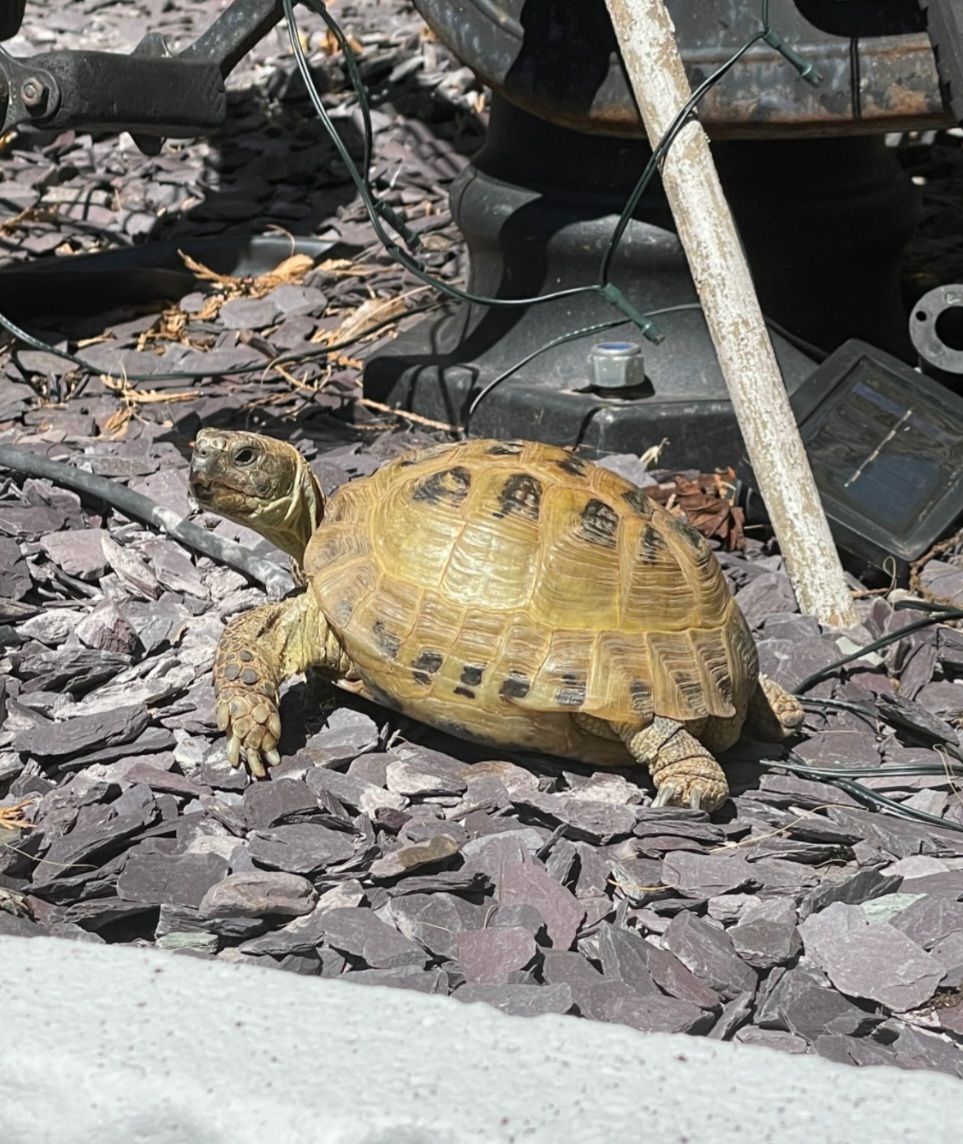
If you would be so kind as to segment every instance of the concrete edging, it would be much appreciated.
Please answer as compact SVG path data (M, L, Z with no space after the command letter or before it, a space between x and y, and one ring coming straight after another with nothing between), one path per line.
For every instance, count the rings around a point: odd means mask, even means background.
M644 1034L625 1027L556 1016L512 1018L485 1006L377 986L366 987L127 947L105 947L49 938L0 937L0 977L6 984L3 1008L4 1062L0 1078L0 1139L6 1144L264 1144L265 1139L282 1144L488 1144L494 1142L609 1144L618 1139L717 1144L777 1140L782 1144L898 1144L903 1141L956 1144L963 1121L963 1083L941 1074L840 1066L823 1060L680 1035Z

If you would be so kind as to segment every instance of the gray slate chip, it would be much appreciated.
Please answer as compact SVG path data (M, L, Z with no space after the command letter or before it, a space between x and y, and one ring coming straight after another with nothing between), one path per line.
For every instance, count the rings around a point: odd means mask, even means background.
M300 822L319 814L318 802L305 782L291 779L278 779L271 782L252 783L245 788L243 796L244 817L252 830L267 830L284 823Z
M531 933L520 927L498 927L462 931L455 935L458 961L468 984L507 984L512 973L522 969L530 963L536 952L536 945Z
M787 1031L765 1029L748 1026L738 1029L732 1039L740 1044L758 1045L768 1048L796 1054L807 1054L811 1049L805 1039Z
M425 951L367 909L338 908L321 915L326 943L344 954L360 959L368 968L397 969L406 966L424 966L426 961Z
M375 985L406 989L427 994L447 994L449 990L448 976L442 969L435 967L424 969L414 966L397 969L377 969L351 970L342 974L338 979L350 984L365 985Z
M167 854L156 852L155 843L145 842L133 849L117 882L117 894L122 899L154 905L165 904L197 908L210 888L227 874L228 862L217 854Z
M877 868L868 867L852 872L844 872L842 877L825 879L807 895L802 904L801 911L803 915L819 912L834 903L855 904L867 901L895 891L901 886L902 878L898 875L883 874Z
M813 1051L821 1057L841 1064L863 1066L884 1065L897 1066L897 1054L891 1046L878 1043L870 1038L855 1039L838 1033L816 1036L812 1042Z
M654 981L664 993L707 1010L717 1010L721 1002L719 995L702 982L672 953L665 949L649 945L646 954L648 968Z
M392 899L388 907L391 922L406 937L417 942L438 957L453 959L458 955L456 934L463 930L482 928L488 908L443 891L429 894L413 893Z
M70 876L79 864L88 862L105 849L119 846L156 821L161 813L153 794L147 786L138 783L125 791L112 804L81 807L72 830L60 837L54 838L34 871L33 882L37 887L63 876Z
M508 984L504 985L477 985L466 984L454 992L453 998L465 1003L483 1002L511 1015L522 1016L537 1016L550 1013L561 1014L569 1012L572 1007L572 992L567 984L539 985Z
M958 1044L929 1032L891 1021L880 1027L876 1035L881 1039L886 1034L896 1031L897 1035L892 1047L896 1053L894 1062L898 1067L931 1069L959 1077L963 1076L963 1055Z
M760 918L741 923L728 931L737 952L749 965L761 970L766 970L780 964L787 964L795 959L803 946L796 926Z
M672 919L663 936L663 945L681 961L699 979L727 1000L741 992L755 990L757 980L754 972L737 954L727 933L690 913L679 913Z
M424 797L436 795L459 795L465 791L470 768L466 765L434 751L421 748L405 757L392 759L386 766L386 782L389 790L401 795L411 797Z
M130 665L130 656L80 647L66 647L22 657L16 667L17 676L28 682L23 689L24 694L35 690L53 691L63 691L75 696L80 695L116 675Z
M606 978L622 981L639 994L659 995L659 991L648 965L649 946L639 935L606 922L602 922L595 938L603 973Z
M707 1035L709 1039L718 1040L728 1040L732 1039L736 1031L746 1025L753 1013L754 992L747 991L737 995L725 1004L719 1017Z
M307 879L295 874L271 871L253 871L229 874L208 889L199 903L198 912L202 919L225 917L260 918L265 916L298 917L311 913L317 901L317 892Z
M860 809L831 807L827 813L835 822L859 831L861 837L874 844L897 859L921 853L935 853L938 849L932 840L934 827L917 823ZM963 837L957 836L957 844L963 846Z
M103 541L108 534L103 528L89 528L50 533L41 540L41 547L50 559L69 575L87 581L97 580L105 573L107 560L104 554Z
M424 868L447 860L457 854L459 849L458 842L448 834L438 834L422 842L413 842L404 844L372 862L370 869L371 876L376 879L393 879L404 875L411 871Z
M905 934L923 948L928 949L954 934L963 932L963 903L955 896L943 894L932 894L918 900L910 905L890 921L891 926ZM963 894L963 874L959 891Z
M584 915L584 907L569 890L551 878L543 864L524 848L517 835L524 832L514 831L484 839L484 845L474 851L470 859L466 848L466 867L488 874L496 884L496 897L499 905L526 904L535 907L544 919L549 938L556 949L569 949L574 942L576 933Z
M707 897L731 892L758 888L762 884L758 872L742 854L713 853L709 854L677 851L666 855L663 861L661 879L664 884L698 897Z
M316 951L324 939L325 928L324 915L329 911L316 906L313 912L295 918L284 926L260 936L254 936L241 947L244 953L259 954L266 954L274 956L303 955Z
M948 936L934 945L930 951L933 956L944 966L945 974L941 981L941 988L960 989L963 985L963 932L957 932Z
M756 1015L756 1025L783 1028L802 1037L811 1043L822 1033L836 1033L848 1036L863 1036L880 1023L880 1017L859 1007L835 990L826 986L817 974L811 970L798 966L787 970L762 1003Z
M542 977L547 984L565 983L571 985L573 990L590 988L603 982L604 978L588 959L575 951L552 950L543 950Z
M0 537L0 597L9 600L20 600L30 589L32 582L27 563L22 554L20 544L11 539Z
M274 830L252 833L248 843L250 855L257 862L271 868L299 874L312 874L347 860L355 854L355 843L352 835L309 822L278 826Z
M544 917L546 930L554 948L567 949L573 944L577 930L584 915L584 909L571 892L551 878L540 861L529 857L519 864L506 866L496 886L496 896L500 905L520 904L533 906Z
M115 746L130 743L149 725L150 715L145 704L127 705L86 716L81 716L60 722L47 721L35 727L18 732L15 741L17 749L44 758L59 758L78 754L97 745Z
M896 695L876 695L876 706L884 720L891 725L920 734L927 740L957 744L959 740L958 734L945 720L938 717L919 702ZM957 687L959 701L963 702L963 688ZM930 691L931 700L934 694Z
M309 788L315 795L325 792L334 795L344 806L363 811L370 815L382 808L401 810L406 804L406 799L400 795L385 789L379 784L365 781L353 773L345 774L327 767L314 767L306 773L305 780Z
M661 994L641 995L621 982L604 982L591 990L591 1018L626 1025L647 1033L656 1032L698 1034L707 1032L714 1022L713 1015L691 1003Z
M11 914L0 910L0 936L27 937L45 936L49 931L30 918L25 916Z
M795 748L797 754L806 762L816 767L879 766L881 760L876 736L868 731L848 730L832 730L817 733Z
M334 760L349 760L376 747L379 741L379 728L370 715L350 707L338 707L328 715L327 724L321 731L311 735L301 753L310 757L313 752L321 752L329 757L328 765Z
M880 923L822 937L812 956L840 991L850 996L877 1001L895 1011L912 1009L931 999L945 972L941 963L908 937L887 923Z
M54 533L63 528L67 517L63 511L43 505L20 506L5 502L0 502L0 533L19 541L30 540L38 540L47 533Z
M636 815L630 807L603 801L532 792L521 792L515 796L515 804L520 807L532 809L549 818L552 822L566 824L568 837L603 844L607 844L618 838L623 838L631 833L636 824Z

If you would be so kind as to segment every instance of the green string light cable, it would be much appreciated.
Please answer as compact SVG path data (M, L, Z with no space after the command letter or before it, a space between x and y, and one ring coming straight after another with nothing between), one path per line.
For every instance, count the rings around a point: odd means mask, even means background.
M527 306L588 294L600 294L623 314L623 319L563 335L524 360L554 346L631 320L645 337L657 343L663 338L648 314L641 313L610 279L612 260L638 202L672 144L702 98L755 44L764 41L779 51L809 82L818 82L818 75L770 28L768 0L761 0L761 29L746 41L720 68L700 84L651 155L616 224L597 282L527 298L496 298L473 294L436 278L412 255L418 240L409 233L403 220L373 193L370 180L373 140L369 103L356 57L346 36L322 0L305 0L307 6L320 16L341 50L348 79L360 107L364 144L361 170L346 148L320 98L302 46L292 0L283 0L284 13L294 58L312 104L356 187L379 241L393 258L422 283L454 300L489 306ZM26 345L53 354L94 375L117 376L79 357L34 337L0 313L0 326ZM268 362L261 361L231 368L230 374L258 372L277 364L293 364L322 356L353 343L340 343L336 346L321 346L316 352L291 354ZM139 382L200 380L211 375L201 369L146 374L126 373L123 380ZM388 234L385 223L396 233L397 239ZM498 379L509 377L523 362Z

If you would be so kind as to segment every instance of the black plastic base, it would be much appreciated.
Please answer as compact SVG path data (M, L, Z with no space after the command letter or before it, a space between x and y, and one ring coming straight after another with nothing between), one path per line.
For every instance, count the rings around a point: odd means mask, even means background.
M615 397L589 389L586 362L591 342L634 336L631 325L551 351L503 381L482 400L466 425L470 399L507 367L498 345L468 364L438 351L464 328L464 309L457 308L427 320L392 342L389 351L369 360L365 373L365 393L376 400L466 429L474 436L519 437L593 448L606 452L640 452L667 439L660 463L665 467L710 469L736 464L745 449L700 309L684 310L658 318L667 340L659 347L644 345L647 369L656 393ZM815 362L775 335L774 344L790 394L811 373ZM578 367L578 379L559 380L558 366Z
M663 461L670 466L707 468L736 462L743 448L715 353L661 186L654 183L639 204L611 266L611 279L639 312L652 313L666 340L655 347L631 323L539 353L483 398L468 427L472 434L520 436L636 453L668 437ZM898 258L915 218L915 191L880 138L729 143L713 149L741 233L765 314L826 352L852 335L897 353L910 350L900 292ZM494 97L487 142L452 187L452 211L469 247L471 292L498 299L526 298L596 282L618 215L647 156L644 147L631 140L584 135L543 122ZM524 306L453 305L390 344L366 365L363 388L370 398L464 427L470 398L507 370L561 335L618 317L618 311L598 293L578 293L553 302ZM611 340L639 341L654 394L634 396L587 393L591 344ZM813 359L776 335L773 339L790 396L813 368Z

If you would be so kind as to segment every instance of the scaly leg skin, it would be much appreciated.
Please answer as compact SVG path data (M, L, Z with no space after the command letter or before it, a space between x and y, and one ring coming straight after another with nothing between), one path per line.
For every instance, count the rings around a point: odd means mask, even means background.
M267 777L267 767L281 761L277 749L281 731L277 694L281 681L314 665L337 673L348 666L310 590L281 603L265 605L232 619L221 638L215 658L214 679L218 728L227 733L227 755L233 767L243 760L254 777Z
M793 733L803 722L804 710L798 698L767 677L760 675L755 689L750 698L746 722L746 728L749 734L762 741L779 742Z
M652 806L680 805L711 812L723 804L728 796L728 784L723 770L707 748L675 720L657 716L644 729L630 724L615 725L634 758L648 767L657 793Z

